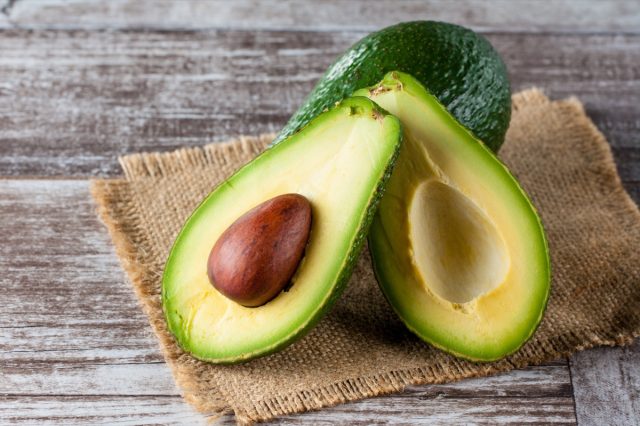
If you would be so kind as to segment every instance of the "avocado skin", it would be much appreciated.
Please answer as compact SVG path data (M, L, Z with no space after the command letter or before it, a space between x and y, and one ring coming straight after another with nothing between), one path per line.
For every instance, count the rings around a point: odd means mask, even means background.
M499 55L485 38L466 28L453 24L431 21L417 21L397 24L370 34L352 46L329 68L299 109L291 118L273 142L278 143L297 131L319 114L356 90L376 84L390 71L400 71L411 75L435 95L451 114L477 138L485 143L492 151L497 152L502 144L509 124L511 111L511 93L506 68Z

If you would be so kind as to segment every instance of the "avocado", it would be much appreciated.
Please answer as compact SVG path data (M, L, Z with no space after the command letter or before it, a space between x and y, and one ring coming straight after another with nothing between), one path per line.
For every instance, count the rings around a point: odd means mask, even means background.
M337 298L347 281L367 235L368 229L399 150L402 133L399 120L385 112L365 97L354 97L345 100L329 111L318 116L299 132L262 153L213 190L189 217L176 239L165 266L162 283L162 303L168 326L181 347L198 359L216 363L236 363L277 351L300 337L316 323ZM252 225L269 223L262 208L268 204L267 214L280 214L299 202L303 203L292 212L306 246L303 256L287 286L276 295L255 294L243 301L242 295L237 298L248 307L223 295L208 280L217 273L224 277L230 269L226 266L207 265L225 247L216 248L217 242L227 229L237 241L245 231L244 219L251 218ZM292 199L291 194L298 194L307 200L311 208L311 226L308 241L304 227L307 219L304 201ZM288 219L273 226L279 229L290 229ZM277 273L274 282L290 273L284 270ZM234 277L225 277L230 286L235 286ZM263 227L259 225L254 234L257 238ZM292 249L291 256L297 256L300 249ZM263 265L257 265L254 270L264 271ZM264 256L258 251L252 256Z
M397 24L370 34L352 46L330 66L313 90L276 138L276 142L286 139L327 108L359 89L375 85L389 72L396 70L411 74L438 99L458 121L496 153L502 144L510 121L511 107L510 88L506 68L500 57L485 38L468 29L448 23L429 21L417 21Z
M410 75L392 71L376 86L355 93L366 95L401 120L404 130L404 141L396 166L371 227L369 245L379 285L395 311L408 327L423 340L454 355L475 361L497 360L517 350L534 332L542 318L550 290L550 263L546 239L540 219L524 191L499 159L456 120L439 101Z

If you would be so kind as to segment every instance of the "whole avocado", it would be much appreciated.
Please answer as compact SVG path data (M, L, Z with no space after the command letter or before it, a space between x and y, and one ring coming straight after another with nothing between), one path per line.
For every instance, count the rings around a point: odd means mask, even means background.
M453 24L431 21L416 21L397 24L370 34L352 46L329 68L302 105L277 136L274 143L278 143L299 130L322 112L359 89L374 85L390 71L401 71L413 76L437 98L457 120L496 153L503 142L509 124L511 111L511 94L506 68L499 55L485 38L466 28Z

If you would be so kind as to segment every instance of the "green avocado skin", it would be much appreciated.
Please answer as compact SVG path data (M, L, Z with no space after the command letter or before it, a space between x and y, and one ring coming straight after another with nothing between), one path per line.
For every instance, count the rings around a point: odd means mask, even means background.
M452 115L478 139L484 142L492 151L497 152L503 142L509 124L511 111L511 94L506 68L499 55L485 38L466 28L453 24L431 21L417 21L397 24L370 34L352 46L329 68L299 109L292 117L273 142L278 143L297 131L322 112L358 89L371 86L379 82L389 71L400 71L411 75L433 93Z

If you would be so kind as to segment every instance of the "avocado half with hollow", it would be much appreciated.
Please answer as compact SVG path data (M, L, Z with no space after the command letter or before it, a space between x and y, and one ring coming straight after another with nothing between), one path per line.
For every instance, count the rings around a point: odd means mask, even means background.
M550 290L550 264L544 231L536 211L517 181L491 151L453 118L434 96L409 75L392 71L380 84L355 94L366 95L401 120L404 131L403 147L370 231L369 244L379 284L386 297L405 324L422 339L441 349L467 359L481 361L497 360L517 350L534 332L542 318Z
M162 285L162 303L168 325L181 347L199 359L217 363L231 363L243 361L273 352L286 346L309 330L336 299L346 283L366 237L369 226L398 152L402 134L399 121L385 112L365 97L354 97L345 100L331 110L320 115L299 132L280 143L269 148L213 190L192 214L178 235L165 266ZM282 194L297 194L307 199L311 209L311 228L302 260L298 264L291 281L285 289L261 306L247 307L224 296L209 282L208 269L209 255L226 248L211 249L222 235L233 223L239 236L245 228L237 220L257 206L259 210ZM214 272L224 275L230 268L220 267ZM292 201L278 204L283 212Z

